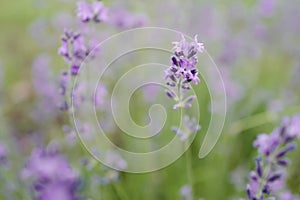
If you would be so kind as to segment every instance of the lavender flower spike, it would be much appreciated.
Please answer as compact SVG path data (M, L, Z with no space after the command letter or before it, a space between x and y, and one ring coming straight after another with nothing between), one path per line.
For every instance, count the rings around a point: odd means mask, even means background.
M264 134L260 134L254 142L254 146L258 148L259 156L256 160L257 165L255 171L251 171L249 175L249 183L247 186L247 195L249 200L277 199L285 193L287 195L286 191L280 191L283 193L278 192L278 190L284 188L285 184L285 180L286 168L289 163L286 159L287 153L295 149L296 147L293 141L300 136L300 116L298 115L291 118L284 118L281 127L275 129L270 135Z
M165 72L165 78L167 81L167 85L171 87L177 87L178 89L177 94L178 98L174 98L175 96L167 92L167 96L173 99L177 102L172 109L176 109L184 107L187 108L191 107L191 101L196 98L193 96L189 97L184 100L181 89L185 90L189 90L191 82L196 85L200 82L198 75L197 63L198 63L197 52L204 53L204 47L203 43L198 43L197 34L194 38L194 41L188 43L182 33L180 42L173 42L174 47L173 48L174 55L171 58L171 65Z
M79 71L80 65L84 60L86 57L90 52L90 50L85 43L85 40L83 36L79 33L78 33L71 31L65 31L65 33L63 37L62 38L62 46L59 48L58 53L63 56L65 60L70 66L70 70L72 75L76 76L77 75Z
M36 199L41 200L54 200L58 199L63 200L74 200L78 199L76 194L76 190L78 185L78 179L77 175L70 167L68 162L65 157L61 155L57 152L48 152L42 149L37 149L33 151L33 152L26 166L22 172L21 177L26 180L27 178L31 177L33 181L32 183L36 192Z
M172 63L171 67L166 71L166 74L165 79L169 79L173 82L177 82L178 79L182 78L183 80L183 89L188 88L184 86L192 81L196 86L200 81L198 77L198 71L196 68L197 62L198 64L197 54L198 52L203 53L204 51L204 47L203 43L198 43L197 36L198 35L195 36L194 41L190 43L186 41L185 37L182 35L181 41L177 42L173 42L174 48L173 47L174 54L171 59Z

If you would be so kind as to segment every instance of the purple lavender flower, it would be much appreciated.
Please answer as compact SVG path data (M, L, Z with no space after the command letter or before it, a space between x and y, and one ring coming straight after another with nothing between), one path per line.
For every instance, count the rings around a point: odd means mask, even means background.
M83 22L88 22L91 20L92 20L97 23L99 22L106 21L108 17L108 9L104 7L103 3L98 1L96 2L95 2L91 5L84 2L78 2L77 5L77 17Z
M96 107L101 108L103 105L104 107L104 99L107 94L107 91L105 86L103 85L105 84L99 84L97 88L97 90L95 94L94 101Z
M110 167L115 168L113 169L107 167L103 167L101 176L93 177L95 178L94 181L95 181L102 185L106 185L110 184L119 180L119 176L120 174L119 170L121 171L127 168L127 163L121 156L118 152L113 150L109 150L103 155L106 162L109 166ZM87 167L91 167L91 165L87 165Z
M51 61L50 56L46 54L42 54L35 59L32 65L32 69L33 83L35 91L39 100L36 105L37 107L33 113L33 117L38 121L42 121L49 118L49 115L53 117L57 115L62 102L62 98L59 92L59 87L56 82L57 81L52 72L51 67Z
M6 146L2 144L0 144L0 165L5 165L7 163L8 153Z
M150 84L146 86L145 86L142 91L143 91L143 96L145 101L148 102L153 102L157 99L158 91L158 87L154 84Z
M184 108L188 108L192 106L191 102L197 97L195 96L190 96L184 99L183 93L181 89L186 90L190 90L190 82L193 82L196 86L200 81L198 75L198 71L196 67L198 62L197 53L200 52L200 53L204 52L204 48L203 43L199 43L196 35L193 42L187 42L182 34L181 42L173 42L174 46L173 51L174 49L174 54L171 58L172 65L165 71L165 79L168 80L167 85L171 87L177 87L177 94L171 90L166 91L167 96L172 99L174 99L177 103L173 107L173 109Z
M258 4L260 11L260 13L264 16L269 16L274 12L276 4L276 0L262 0L260 1L259 2L259 6Z
M198 43L197 36L197 34L194 38L194 41L190 43L186 41L185 36L184 38L183 34L180 42L173 42L174 46L173 51L174 49L174 55L171 59L172 63L171 67L167 70L166 71L166 75L164 79L172 81L167 83L167 84L171 86L175 86L177 83L179 78L183 80L181 87L184 89L189 89L188 83L193 82L196 86L200 81L200 80L198 76L198 71L196 67L197 63L198 63L197 54L198 52L202 53L204 52L204 48L203 43Z
M295 137L300 138L300 115L296 115L298 116L294 116L290 121L287 117L285 120L286 126L288 126L288 130L287 131L288 137L293 138Z
M35 187L39 194L37 198L37 200L77 200L78 198L74 195L75 191L75 189L74 185L66 183L67 182L51 182L44 185L40 185Z
M68 85L70 81L70 78L68 72L65 72L65 71L61 73L60 82L60 94L64 96L65 95L66 95Z
M257 199L262 200L269 196L273 198L279 194L274 193L285 186L286 173L286 167L289 163L286 158L287 153L297 148L293 142L297 138L299 138L300 133L300 129L299 122L300 116L296 115L291 118L285 118L283 119L281 127L274 130L270 135L264 134L258 135L257 139L255 140L254 145L259 150L260 156L256 160L256 170L249 173L249 183L247 186L247 191L248 199L251 200Z
M276 148L279 143L278 138L278 130L275 130L272 134L268 135L269 134L262 134L258 135L257 139L256 141L255 139L254 146L258 148L259 152L260 153L267 156Z
M78 84L76 84L73 88L71 92L72 101L74 108L79 108L87 98L86 99L85 93L87 86L83 81L82 83Z
M181 195L183 200L192 200L193 198L192 193L192 189L190 185L185 185L180 189L180 193Z
M65 35L62 38L62 46L59 48L58 53L63 56L66 61L70 64L70 68L71 74L75 76L76 75L78 74L80 64L81 64L89 53L91 49L86 46L84 38L80 33L76 33L71 31L65 31Z
M194 134L201 129L201 126L197 124L195 119L190 119L190 117L186 115L183 120L182 127L180 128L176 127L172 127L172 131L176 133L176 134L179 138L181 141L185 141L193 134Z
M48 180L74 180L76 177L76 175L70 167L68 162L66 158L56 152L47 152L46 150L42 149L35 149L32 154L28 161L24 170L25 174L34 176L37 180L47 179Z
M61 199L62 200L76 200L77 198L76 191L78 180L77 174L71 169L68 162L65 157L61 155L57 152L48 152L42 149L34 150L25 167L21 174L23 179L31 177L33 178L33 183L37 196L35 197L39 200Z
M93 15L94 13L93 19L95 22L99 22L106 21L108 20L108 16L109 10L106 8L104 6L102 2L101 2L98 1L93 3Z
M282 192L279 196L279 199L282 200L300 200L300 197L292 194L290 191L284 191L286 192Z
M86 43L84 35L68 30L66 30L64 35L61 40L62 40L62 45L58 50L58 52L70 66L70 74L74 76L78 75L80 69L80 65L85 61L88 61L87 58L92 59L95 57L99 50L97 47L97 41L93 39L90 40L88 44ZM90 55L89 57L87 56Z
M93 12L92 7L88 4L84 2L77 2L77 15L79 19L83 22L87 22L91 20L93 16Z

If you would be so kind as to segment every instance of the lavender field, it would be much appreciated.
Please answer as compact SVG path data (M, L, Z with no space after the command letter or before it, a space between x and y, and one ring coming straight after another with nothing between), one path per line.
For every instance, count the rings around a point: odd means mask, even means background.
M300 103L300 0L263 0L191 0L187 1L173 0L158 1L113 0L30 0L12 1L2 0L0 8L0 181L0 200L206 200L300 200Z

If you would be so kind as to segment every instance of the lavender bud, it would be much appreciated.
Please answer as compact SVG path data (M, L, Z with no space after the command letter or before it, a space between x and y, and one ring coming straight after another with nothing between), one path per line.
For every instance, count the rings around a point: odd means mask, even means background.
M177 59L176 60L175 56L172 56L172 59L171 57L173 65L178 66L179 66Z
M7 163L8 153L6 146L2 144L0 144L0 165L3 165Z
M174 110L176 110L180 108L181 106L181 104L175 104L173 107Z
M173 75L171 75L170 78L172 81L177 82L176 77Z
M182 84L182 89L184 89L189 90L190 88L191 87L187 84Z
M189 97L185 100L186 103L190 103L191 102L195 99L197 98L195 97L197 96L193 95Z
M171 87L175 87L176 85L176 83L172 82L167 82L167 85Z
M170 90L166 90L165 92L168 97L172 99L175 99L176 97L176 96L175 92L174 92Z
M288 166L289 162L287 160L281 159L277 161L277 164L284 167Z
M264 194L270 194L271 192L270 186L268 184L266 185L265 185L262 191Z
M257 173L253 171L251 171L249 175L249 178L256 182L258 181Z
M65 101L60 105L59 109L60 107L60 111L61 110L63 111L68 110L69 107L67 102Z
M174 73L176 73L178 70L176 67L172 66L171 66L169 70Z
M248 183L246 187L247 195L249 200L252 199L252 193L251 195L252 191L251 193L251 188L249 184Z
M271 183L281 178L281 174L278 173L274 175L269 178L268 181L269 182Z
M192 104L188 103L184 103L184 107L187 108L191 108L192 106Z
M262 177L263 173L261 162L261 159L259 158L257 159L255 159L257 164L256 169L256 171L259 177Z
M71 68L71 74L74 76L78 75L78 72L80 67L77 65L73 65Z
M280 130L280 136L283 137L285 135L286 131L286 127L284 126L282 126Z
M288 145L287 147L277 154L276 158L278 159L284 157L288 152L293 151L296 147L296 145L294 144L290 144L292 145Z

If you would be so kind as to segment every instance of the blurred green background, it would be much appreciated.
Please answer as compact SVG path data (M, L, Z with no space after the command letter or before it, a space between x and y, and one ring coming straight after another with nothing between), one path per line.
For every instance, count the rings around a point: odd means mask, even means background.
M241 86L243 95L238 94L238 98L229 101L227 120L221 137L214 149L206 158L200 160L197 156L201 142L210 120L209 106L210 102L207 86L202 82L198 90L199 105L201 109L201 118L200 123L202 127L191 147L193 186L195 197L215 200L220 199L237 199L246 195L244 190L248 173L254 166L253 158L258 154L252 145L257 134L264 132L270 133L276 127L283 116L300 113L299 100L299 67L300 55L299 51L300 37L296 13L300 10L300 1L277 2L275 12L270 16L260 16L258 9L259 1L252 0L244 1L197 1L163 1L139 2L131 0L125 2L104 0L107 7L120 4L127 7L133 12L141 13L148 17L147 26L158 26L176 29L190 35L198 34L205 44L207 49L217 62L218 66L230 71L230 81L234 80L237 86ZM32 63L36 56L47 51L51 56L53 73L58 75L62 70L68 68L61 58L57 53L63 31L53 27L53 21L58 13L66 13L75 18L76 2L67 0L55 1L39 1L23 0L18 2L12 1L2 1L0 9L0 56L2 72L1 111L1 141L9 146L16 172L20 170L35 145L34 138L42 133L44 145L53 140L60 142L62 151L68 156L73 168L80 172L83 179L82 193L86 196L95 199L118 199L116 188L111 185L100 186L95 188L92 183L92 176L100 172L97 166L90 171L80 164L80 158L90 156L79 143L72 147L67 147L63 141L65 134L61 129L62 125L68 123L68 117L65 112L48 121L40 122L35 121L30 114L39 98L34 89L32 78ZM121 173L120 181L113 184L123 187L130 199L181 199L179 189L188 182L188 173L186 169L187 157L183 156L174 163L164 169L152 173L140 174ZM289 186L295 194L300 193L300 182L299 163L300 149L291 154L292 164L289 170ZM45 33L44 41L40 39L32 37L31 28L36 20L44 20L46 25L34 30L39 30L38 34ZM232 48L239 52L233 52L237 58L230 62L224 62L221 58L223 54L232 50L226 44L237 44ZM145 114L144 104L140 102L141 109L135 109L132 113L133 119ZM262 38L252 32L260 26L264 29L266 36ZM6 175L10 181L16 174L11 172ZM286 22L293 19L297 22L288 26ZM26 188L21 182L20 187ZM115 29L113 33L121 30Z

